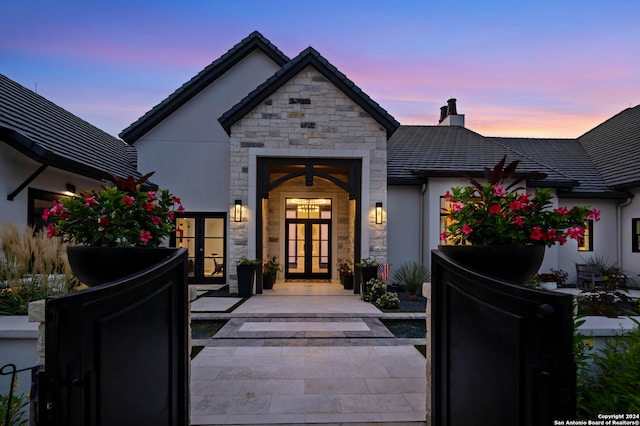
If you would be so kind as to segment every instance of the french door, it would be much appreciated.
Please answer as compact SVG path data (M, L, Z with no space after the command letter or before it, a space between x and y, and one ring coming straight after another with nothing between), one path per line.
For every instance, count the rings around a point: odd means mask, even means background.
M176 229L175 238L172 245L181 248L188 248L188 280L190 284L213 284L226 282L226 264L225 260L226 246L226 213L185 213L176 218Z
M331 270L331 220L321 219L286 219L285 244L285 278L314 279L330 278Z

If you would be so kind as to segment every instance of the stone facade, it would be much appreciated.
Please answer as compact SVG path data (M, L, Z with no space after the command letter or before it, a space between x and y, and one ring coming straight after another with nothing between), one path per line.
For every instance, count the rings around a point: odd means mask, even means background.
M381 125L312 66L308 66L273 93L263 102L234 124L231 129L230 152L230 207L237 198L243 201L243 222L230 222L230 260L234 261L243 256L253 257L255 253L255 216L255 195L256 183L250 180L251 168L255 166L257 156L297 158L339 158L362 159L362 196L361 200L362 246L363 257L373 257L382 262L386 262L386 224L375 225L375 202L382 202L386 207L387 183L387 131ZM238 287L235 272L230 270L229 281L231 291ZM278 236L267 235L260 244L268 243L262 251L269 255L269 239ZM338 207L346 210L345 215L353 208L348 203ZM340 211L335 217L346 217ZM274 221L271 217L262 217L267 221ZM267 224L264 229L268 232L271 227ZM318 188L307 187L310 192ZM269 205L268 210L273 211L273 206Z

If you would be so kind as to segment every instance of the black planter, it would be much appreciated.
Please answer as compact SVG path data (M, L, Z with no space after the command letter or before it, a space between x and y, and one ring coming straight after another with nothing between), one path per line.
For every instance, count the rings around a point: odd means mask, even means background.
M341 275L340 277L344 289L353 289L354 283L354 279L353 275Z
M361 287L363 292L366 291L369 280L378 278L378 266L362 266L361 269Z
M447 256L464 266L480 273L516 283L523 284L534 276L538 271L544 257L545 245L489 245L449 246L443 245L438 248Z
M250 297L253 292L253 285L255 280L255 276L256 268L254 265L237 265L238 292L238 297Z
M139 272L152 266L171 256L177 248L146 248L79 246L68 246L67 251L67 256L74 276L84 284L91 287L117 280Z
M275 282L275 275L267 274L263 274L262 279L263 277L262 283L263 281L263 289L272 289Z

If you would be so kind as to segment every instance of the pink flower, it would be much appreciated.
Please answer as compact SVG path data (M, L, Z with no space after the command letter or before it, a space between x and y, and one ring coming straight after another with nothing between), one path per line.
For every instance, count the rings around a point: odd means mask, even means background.
M172 201L176 204L181 204L181 198L174 196L172 196Z
M134 197L128 196L130 195L126 195L122 197L122 201L126 204L130 205L134 205L135 201Z
M546 240L554 241L555 242L557 238L557 234L555 229L552 228L552 229L547 230L543 239Z
M152 203L146 202L148 203L145 203L143 207L144 207L145 210L149 211L149 212L153 210L154 205Z
M517 210L521 210L523 207L523 203L518 200L514 200L509 203L509 208L512 210L516 211Z
M50 238L59 234L59 232L55 229L55 225L52 223L51 223L46 227L47 233L47 237Z
M162 219L158 216L152 216L151 219L152 223L156 225L158 225L162 223Z
M600 210L596 209L593 209L588 213L586 217L592 219L596 220L594 221L599 221L600 219Z
M560 207L555 209L554 210L554 211L557 215L561 217L564 216L569 215L571 211L565 207Z
M467 224L466 224L461 228L461 232L467 235L471 234L473 231L473 229Z
M45 221L47 221L51 213L49 209L44 209L42 216L42 220Z
M504 188L503 185L496 185L493 187L494 193L495 195L499 196L503 196L507 194L507 193Z
M541 231L541 229L539 226L535 226L531 232L530 234L530 238L533 240L540 240L542 239L544 235Z
M457 203L455 202L451 204L451 210L456 213L461 211L463 206L462 205L461 203Z
M168 216L170 220L174 220L175 215L174 215L173 211L169 211L168 214Z
M181 213L184 212L185 209L184 208L182 205L180 205L177 210L177 211Z
M140 231L140 241L144 243L144 244L148 244L151 239L151 235L149 231Z
M104 216L98 220L98 222L102 228L109 226L110 222L108 217Z
M147 191L147 196L148 200L156 200L157 198L156 193L153 191L149 191L148 193Z
M569 237L576 240L580 238L584 237L584 232L585 232L584 228L583 228L579 226L574 226L576 227L571 227L566 230L565 234Z
M441 241L445 241L447 240L447 236L446 232L442 232L441 234L440 232L440 239Z
M491 214L495 214L500 213L501 209L500 205L498 204L493 204L489 206L489 213Z
M54 215L59 215L63 213L64 209L64 205L56 200L53 201L54 206L50 209L50 213Z
M516 216L513 222L515 224L520 227L524 226L524 221L522 217L523 216Z
M86 207L90 207L91 205L98 204L98 203L94 196L92 196L89 194L85 194L85 201L84 206Z

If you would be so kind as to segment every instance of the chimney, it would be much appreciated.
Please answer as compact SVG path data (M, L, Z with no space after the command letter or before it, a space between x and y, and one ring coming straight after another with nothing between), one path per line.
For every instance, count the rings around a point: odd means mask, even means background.
M455 98L452 98L447 101L448 107L448 115L457 115L456 100Z
M440 116L439 125L446 126L455 126L464 127L464 114L457 114L456 98L452 98L447 101L447 105L440 108Z
M440 107L440 116L439 123L441 123L447 116L447 112L448 108L445 104L445 106Z

